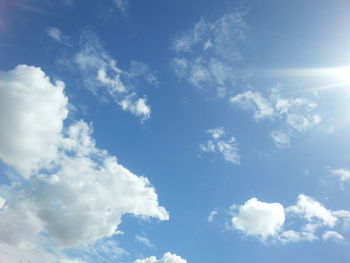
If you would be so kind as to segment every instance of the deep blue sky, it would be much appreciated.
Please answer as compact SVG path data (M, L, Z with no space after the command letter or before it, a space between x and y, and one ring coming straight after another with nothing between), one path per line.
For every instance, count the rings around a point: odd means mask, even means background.
M85 246L58 247L54 241L47 246L37 241L32 242L41 252L50 254L52 262L67 258L90 262L129 262L153 256L157 258L139 262L182 263L175 259L166 262L164 253L171 252L190 262L349 262L350 214L349 194L350 166L350 92L350 16L350 2L345 0L298 1L192 1L178 0L120 1L129 5L125 8L118 6L119 1L107 0L99 1L3 0L0 4L0 100L1 106L0 119L3 127L18 127L23 124L16 113L22 102L16 96L6 97L22 81L29 95L38 83L8 73L21 64L41 68L53 85L57 79L65 83L64 93L70 103L65 106L69 111L68 117L63 119L62 139L67 128L82 119L92 128L91 136L96 142L96 148L107 150L110 156L117 156L117 162L138 176L147 177L156 192L159 202L170 214L169 221L132 216L132 211L123 212L122 223L113 225L124 234L111 236L103 234L93 240L82 241ZM28 177L15 165L22 160L9 161L10 149L21 152L6 139L11 132L4 128L0 145L0 184L0 196L7 201L2 208L0 198L0 216L7 219L18 213L17 191L32 200L31 182L42 176L53 176L59 168L40 167ZM18 251L21 259L36 262L32 252L22 255L19 246L0 236L0 256ZM50 242L56 238L49 228L51 221L38 212L35 216L46 222L38 235L47 235ZM113 240L124 253L114 250L91 252L106 240ZM99 78L102 69L109 81L120 79L127 91L121 92L111 91L115 86ZM137 99L144 99L151 110L150 116L132 107ZM283 235L288 230L294 230L298 238L286 240ZM282 206L283 220L276 219L280 212L272 203ZM120 105L129 98L134 101L125 109ZM306 195L308 204L298 202L300 195ZM219 137L214 137L213 129L225 131ZM186 67L175 63L177 58L187 62ZM246 202L253 198L259 201L252 207ZM147 239L153 246L138 241L136 237ZM50 122L39 122L35 125L51 126ZM58 151L71 156L59 144ZM27 136L26 129L20 129L19 135ZM32 120L40 119L40 108ZM231 57L234 52L239 52L240 58ZM336 224L329 223L329 217L335 218ZM0 221L0 228L6 228L5 221ZM5 101L11 106L8 116ZM244 226L233 223L236 217ZM16 181L20 186L6 187ZM85 175L81 173L79 180L85 181ZM196 25L202 25L201 30L195 31ZM87 60L78 61L79 54ZM154 76L156 81L150 81L148 76ZM117 195L124 195L118 187ZM34 235L27 235L29 243ZM42 208L33 201L38 211ZM339 210L344 210L343 216L339 216ZM214 210L213 219L207 219ZM202 47L210 42L212 46ZM227 156L235 156L237 161Z

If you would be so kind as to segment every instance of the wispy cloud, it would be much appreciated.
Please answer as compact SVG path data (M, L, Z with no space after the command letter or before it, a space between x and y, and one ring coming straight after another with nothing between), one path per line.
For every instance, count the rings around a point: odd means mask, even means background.
M214 89L219 96L226 96L236 85L239 81L246 78L248 75L236 70L236 65L243 57L240 49L240 45L246 38L248 27L244 20L246 12L233 12L225 15L213 22L208 22L202 19L195 24L192 28L177 35L173 38L172 49L176 55L173 59L171 63L173 70L180 78L185 80L190 84L200 89Z
M317 104L302 97L284 97L281 93L281 86L277 84L278 87L270 89L270 94L265 96L258 92L249 90L237 95L231 97L230 102L244 110L251 112L255 121L259 122L263 120L268 120L272 122L282 122L282 125L280 129L271 133L271 137L278 148L287 148L290 144L290 137L295 134L310 131L321 123L322 119L320 115L316 111L318 105Z
M218 127L220 128L210 129L205 132L211 137L207 142L208 143L202 144L200 146L200 150L207 153L210 152L216 153L216 152L221 154L225 160L234 164L240 164L240 157L238 149L238 144L236 139L232 136L226 136L226 133L223 127Z
M86 87L96 95L105 95L119 105L124 111L128 111L144 120L150 119L151 113L151 109L146 96L139 97L137 94L137 87L141 85L157 86L158 82L155 75L146 64L135 61L131 61L129 69L125 70L120 68L117 64L116 60L105 50L102 43L92 31L86 31L82 34L81 41L82 44L79 52L75 54L74 61L78 68Z

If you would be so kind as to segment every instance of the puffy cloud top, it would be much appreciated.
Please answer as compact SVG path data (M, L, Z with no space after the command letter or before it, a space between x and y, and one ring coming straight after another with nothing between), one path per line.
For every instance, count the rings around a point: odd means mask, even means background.
M0 139L0 159L13 167L23 176L28 178L31 174L41 168L47 168L52 160L56 158L57 154L57 146L60 142L63 121L67 116L67 99L64 93L64 83L58 80L54 85L40 68L24 65L20 65L8 72L0 72L0 121L2 129Z

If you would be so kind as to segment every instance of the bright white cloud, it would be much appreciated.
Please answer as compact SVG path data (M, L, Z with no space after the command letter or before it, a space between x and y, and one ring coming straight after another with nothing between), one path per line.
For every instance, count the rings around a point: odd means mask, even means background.
M264 242L269 240L273 242L280 242L284 244L295 242L307 241L311 242L320 239L319 232L320 229L333 229L340 220L343 220L344 225L350 216L350 211L343 210L333 211L326 209L322 204L307 196L300 194L295 205L284 208L282 204L276 203L265 203L253 198L242 205L233 205L233 215L231 219L232 227L241 231L244 235L255 237ZM326 240L330 238L341 239L342 235L334 230L326 230L322 235L322 239ZM286 229L287 227L298 228L298 230Z
M124 110L130 112L144 120L149 119L151 114L151 108L148 104L146 96L141 98L137 95L136 88L141 84L145 84L153 86L157 86L158 84L157 78L147 65L135 61L131 62L129 70L124 70L117 66L117 63L104 48L101 42L93 32L84 32L81 39L82 47L79 52L75 55L75 62L83 75L84 79L84 84L95 94L99 96L103 95L110 98Z
M344 240L344 238L340 233L333 231L327 231L323 233L322 238L322 239L326 241L330 239L337 240Z
M220 96L225 96L228 89L233 88L239 80L244 79L246 75L241 72L238 74L235 69L235 63L243 58L239 46L246 39L247 26L244 20L245 12L234 12L236 13L227 14L212 22L208 22L202 19L198 22L190 29L174 37L172 48L176 54L171 63L175 73L181 78L186 80L195 87L200 88L215 88Z
M64 83L59 81L52 84L50 80L40 68L23 65L19 65L13 70L6 72L0 72L0 121L2 129L0 139L0 159L17 170L22 176L27 177L42 168L48 168L51 162L57 158L57 147L61 140L61 134L64 120L67 116L67 99L64 93Z
M265 240L269 237L273 237L277 235L284 223L285 219L285 214L284 209L282 205L278 203L267 203L259 201L255 198L252 198L244 204L239 207L239 211L237 215L232 218L232 224L235 229L242 231L245 235L252 236L256 236Z
M143 259L139 259L134 262L135 263L187 263L187 260L186 260L175 254L173 254L168 252L166 253L165 253L161 259L157 259L157 258L153 256Z
M118 227L124 214L131 214L145 218L152 217L167 221L170 217L164 207L159 206L157 194L147 178L137 176L120 164L114 156L109 155L107 151L98 149L92 136L91 128L83 121L76 122L62 131L62 123L67 114L67 100L63 91L64 83L58 82L54 86L39 68L18 65L15 70L1 73L1 97L4 101L1 105L1 121L7 125L0 136L2 160L20 172L26 179L10 186L4 185L0 186L0 196L7 202L0 211L0 258L10 263L23 261L42 262L57 262L58 258L65 259L60 248L74 248L84 246L119 233Z
M223 138L224 134L225 136L225 131L223 127L219 127L221 128L210 129L206 131L211 137L206 144L201 144L199 149L203 152L217 152L221 154L226 161L236 164L240 164L240 157L238 149L238 145L237 141L235 137L231 137Z

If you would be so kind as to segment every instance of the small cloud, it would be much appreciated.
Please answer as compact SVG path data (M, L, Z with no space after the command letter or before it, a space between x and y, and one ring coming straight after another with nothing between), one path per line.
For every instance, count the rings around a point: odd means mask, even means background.
M285 148L289 148L290 144L290 135L286 132L279 130L281 131L273 131L270 135L273 141L277 147L282 149Z
M135 237L135 241L136 240L146 246L150 248L154 248L155 247L148 238L144 236L136 235Z
M53 40L59 43L63 44L67 46L71 46L70 45L68 38L69 37L64 36L62 32L59 28L54 27L50 27L46 29L46 33L48 37L49 37Z
M58 42L61 42L62 40L62 34L61 30L55 27L49 27L51 28L47 28L46 31L47 35L54 40Z
M336 177L338 177L338 178L340 181L342 185L342 187L344 183L350 180L350 169L332 169L334 170L330 170L330 174Z
M186 260L175 254L169 253L171 252L166 252L163 256L162 258L158 259L154 256L149 257L144 259L138 259L133 263L187 263L187 260Z
M225 131L223 127L219 127L221 128L210 129L205 132L209 134L210 134L211 139L208 140L206 144L201 144L199 149L203 152L213 152L213 153L217 152L221 154L225 160L234 164L240 164L240 156L238 150L238 145L237 141L234 136L224 138L225 132Z
M208 216L208 220L207 218L208 222L213 222L213 221L215 217L218 213L216 210L213 210L213 212L212 210Z

